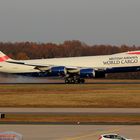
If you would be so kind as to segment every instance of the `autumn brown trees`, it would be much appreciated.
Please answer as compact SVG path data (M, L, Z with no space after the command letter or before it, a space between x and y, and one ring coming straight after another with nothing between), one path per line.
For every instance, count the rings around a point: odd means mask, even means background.
M122 52L133 50L140 50L140 47L132 46L128 46L124 45L120 46L102 45L96 45L90 46L86 44L76 40L72 40L74 41L66 41L62 44L46 43L25 42L18 42L14 43L8 42L6 43L0 42L0 51L2 51L7 54L11 57L15 59L27 59L46 58L52 58L57 57L55 58L62 57L66 57L83 56L100 55L104 55L117 53Z

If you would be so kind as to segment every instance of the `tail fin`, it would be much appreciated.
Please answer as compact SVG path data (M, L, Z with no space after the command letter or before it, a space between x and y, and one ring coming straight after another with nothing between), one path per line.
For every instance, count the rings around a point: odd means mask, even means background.
M0 62L5 62L3 61L11 60L9 57L2 52L0 50Z

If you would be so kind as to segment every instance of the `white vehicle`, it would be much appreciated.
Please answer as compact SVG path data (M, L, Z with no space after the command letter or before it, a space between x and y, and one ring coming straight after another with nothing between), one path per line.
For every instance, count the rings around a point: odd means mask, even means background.
M0 52L0 72L3 73L15 74L20 75L36 77L59 77L64 79L66 84L67 83L84 83L85 79L94 78L104 78L108 73L127 72L131 72L140 71L140 51L130 51L132 52L127 52L109 55L94 56L78 57L60 58L46 59L26 60L15 60L11 59L6 55L4 53Z
M124 137L117 134L104 134L100 136L98 140L131 140L133 139L129 139Z

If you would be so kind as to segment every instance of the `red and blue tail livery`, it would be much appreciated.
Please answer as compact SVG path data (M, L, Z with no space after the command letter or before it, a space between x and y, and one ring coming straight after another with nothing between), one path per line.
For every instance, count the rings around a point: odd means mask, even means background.
M8 56L1 52L0 53L0 62L3 62L11 58L8 57Z

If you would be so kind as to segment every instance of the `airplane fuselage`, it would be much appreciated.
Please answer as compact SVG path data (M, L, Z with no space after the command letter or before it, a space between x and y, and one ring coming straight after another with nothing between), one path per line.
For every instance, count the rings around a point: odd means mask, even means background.
M127 54L122 53L120 54L109 55L93 56L76 57L60 58L44 59L26 60L20 60L15 62L19 62L18 64L14 63L1 62L0 65L0 72L16 73L29 72L37 72L39 71L34 69L34 65L41 66L63 66L73 68L89 68L100 69L115 68L120 67L118 68L133 67L140 67L140 55L136 55L132 54L129 55ZM24 63L28 65L26 65L20 64L20 63Z

